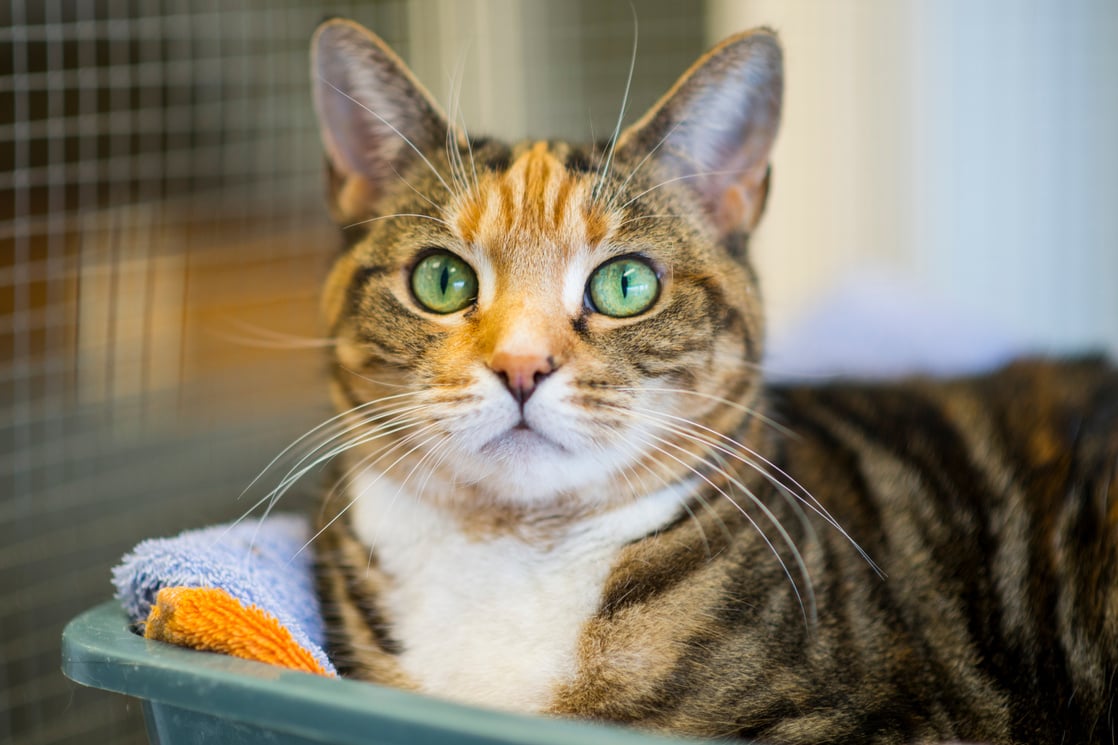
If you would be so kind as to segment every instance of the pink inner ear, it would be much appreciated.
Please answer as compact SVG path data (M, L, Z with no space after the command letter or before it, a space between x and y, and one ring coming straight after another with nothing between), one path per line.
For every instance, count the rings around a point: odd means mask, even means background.
M732 183L724 191L721 199L717 203L712 218L720 233L729 232L746 221L747 215L752 214L752 201L748 196L743 185L738 183Z
M385 186L394 182L410 158L423 157L418 151L443 138L447 127L436 105L395 54L370 32L350 22L326 22L316 36L314 50L315 102L323 144L333 172L332 191L336 219L349 219L367 214L372 203Z
M707 186L715 191L706 195L707 204L711 206L711 218L719 232L724 233L743 228L747 231L752 231L758 224L766 200L768 163L767 158L757 163L745 165L744 170L739 174L730 174L714 179Z
M347 59L354 55L354 45L346 38L348 29L327 28L323 30L317 39L314 52L315 101L324 148L333 168L339 177L344 180L363 170L361 153L356 147L362 115L359 105L351 99L355 87L351 78L352 73Z

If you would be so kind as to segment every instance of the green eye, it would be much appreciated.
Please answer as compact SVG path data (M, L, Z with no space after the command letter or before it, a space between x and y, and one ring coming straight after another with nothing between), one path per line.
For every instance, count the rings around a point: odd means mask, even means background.
M435 313L446 314L456 312L471 304L476 299L478 286L476 274L464 261L450 253L440 252L428 255L417 263L412 272L411 279L411 288L415 297L422 306Z
M601 266L591 275L588 286L588 295L595 309L605 315L613 317L627 317L639 314L646 310L657 300L659 292L659 280L655 271L645 261L635 258L623 257L609 262Z

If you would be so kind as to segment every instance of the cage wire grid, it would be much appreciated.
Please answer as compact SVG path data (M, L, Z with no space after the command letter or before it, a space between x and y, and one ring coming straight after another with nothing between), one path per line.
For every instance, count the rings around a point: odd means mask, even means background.
M325 15L348 15L371 27L410 60L409 18L427 23L451 5L439 0L348 2L217 0L11 0L0 6L0 479L0 741L23 744L145 742L138 703L73 685L59 673L59 637L66 620L110 595L109 568L139 540L237 517L250 503L235 496L285 444L327 414L315 294L339 240L322 204L320 151L310 101L306 50L311 31ZM591 128L586 101L601 133L616 117L633 31L629 4L581 0L558 8L542 0L515 4L545 18L526 44L556 48L581 65L544 71L581 98L576 107L561 98L513 103L537 111L539 129L554 129L554 112L565 106L572 127ZM641 0L642 52L634 87L634 111L650 103L703 48L701 5ZM297 510L310 495L286 503Z
M108 569L137 540L231 517L244 507L234 500L250 471L325 409L320 385L313 384L320 358L302 342L315 334L315 291L337 239L322 210L319 169L321 162L309 104L306 53L308 36L324 13L319 4L226 2L45 2L11 2L0 10L0 423L0 465L6 485L0 507L0 741L17 743L144 742L136 704L71 685L58 671L60 629L71 616L109 596ZM364 16L392 38L403 2L384 3L335 5L333 11Z

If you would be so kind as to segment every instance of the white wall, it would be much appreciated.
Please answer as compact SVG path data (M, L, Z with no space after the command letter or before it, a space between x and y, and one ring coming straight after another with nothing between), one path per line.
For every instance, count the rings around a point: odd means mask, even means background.
M1045 350L1064 350L1096 344L1118 355L1118 43L1118 3L1053 0L856 0L829 2L806 0L709 0L711 42L739 29L764 24L779 31L786 49L786 101L784 124L774 158L774 192L754 245L769 304L771 326L784 329L847 274L882 268L901 287L913 286L978 321Z

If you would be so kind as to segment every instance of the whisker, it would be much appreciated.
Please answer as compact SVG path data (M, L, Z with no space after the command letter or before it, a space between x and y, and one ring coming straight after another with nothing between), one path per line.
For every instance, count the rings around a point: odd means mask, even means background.
M438 440L432 447L428 448L401 483L385 508L383 513L378 516L379 520L374 533L369 540L367 571L371 569L376 548L383 527L390 524L390 516L393 508L402 495L407 499L411 496L403 490L410 477L431 453L436 450L449 439L449 435L443 434L438 434L442 439ZM386 474L389 469L385 469L381 475ZM421 446L430 440L426 440Z
M626 409L627 413L637 418L643 418L645 422L649 422L655 426L674 434L687 438L696 444L703 445L703 450L719 461L722 467L719 472L729 479L734 479L729 471L729 465L716 450L732 455L737 455L719 444L698 436L673 424L666 424L649 414L659 415L659 412L653 412L649 409ZM757 468L757 465L738 456L738 460L758 472L784 494L787 490L782 483L772 480L769 474ZM803 510L799 508L798 503L793 500L788 503L794 508L801 523L810 534L814 535L814 529L809 523ZM713 517L717 519L722 527L723 535L729 543L730 535L726 523L721 518L697 492L696 496L703 501L704 506L711 510ZM735 480L735 484L749 495L752 500L759 501L753 492L746 485ZM702 454L697 456L702 462L712 465Z
M345 418L361 411L381 405L389 401L419 394L423 391L413 391L387 396L355 406L331 417L308 431L291 442L272 459L264 468L242 491L238 498L242 497L282 458L301 443L322 430L341 423ZM314 449L318 449L322 445L316 445Z
M605 158L600 169L598 180L592 192L592 201L596 201L609 173L619 137L624 117L627 110L636 61L639 37L639 25L635 6L629 3L633 18L633 43L629 68L626 85L618 117Z
M293 558L298 556L350 509L360 498L363 494L359 494L351 500L333 517L302 545L293 556ZM426 440L416 445L400 456L387 467L381 470L375 479L365 486L366 490L377 482L399 463L431 440L441 435L437 433ZM428 427L434 427L438 424L432 423Z
M460 122L470 161L470 165L473 177L475 189L480 189L480 183L472 143L467 130L464 116L462 116Z
M284 349L304 349L327 348L336 345L336 340L331 337L312 337L286 333L253 324L237 319L231 319L226 322L231 327L239 329L244 333L238 334L218 330L213 332L215 336L231 342L261 348Z
M743 173L743 169L734 169L736 170L716 171L711 171L684 175L671 178L666 180L639 193L620 206L617 211L623 211L634 202L644 196L651 192L676 182L709 176L726 175L739 175Z
M808 604L812 608L809 614L804 604L804 599L790 570L774 544L741 504L729 494L691 465L657 447L660 452L668 456L694 473L730 502L749 522L776 558L793 588L806 624L810 615L812 626L816 621L815 593L811 576L795 542L779 519L753 491L730 473L699 455L699 461L736 487L763 513L791 551L797 567L807 586ZM680 445L655 435L650 435L658 442L687 454L692 454Z
M636 499L648 492L647 488L643 488L639 490L634 486L628 475L631 470L636 477L636 465L643 462L638 458L634 457L632 462L623 466L620 470L619 473L626 483L631 498ZM630 446L630 449L634 456L639 455L639 451L625 440L624 444ZM604 450L605 448L599 445L599 450ZM666 479L664 484L667 485Z
M690 395L695 396L728 406L762 422L784 435L799 440L799 435L778 422L753 408L736 401L712 394L687 389L664 387L631 387L613 386L614 390L629 392L651 392Z
M267 495L259 500L236 521L234 525L244 519L258 507L266 502L268 503L259 519L258 518L256 529L250 542L250 546L255 544L256 537L259 533L260 529L282 497L294 482L317 464L315 463L297 475L288 484L282 484ZM332 499L341 482L344 478L336 483L329 493L325 497L322 501L323 510L327 504ZM380 431L378 437L394 433L415 425L411 424L403 427L398 427L390 432L386 431ZM403 438L402 442L408 441L410 436ZM348 469L347 475L352 473L353 469ZM299 554L298 553L292 555L292 559ZM358 443L354 443L350 446L355 447ZM362 459L362 463L368 459Z
M752 468L763 475L778 489L791 493L791 489L784 483L776 479L772 474L765 471L753 460L730 448L736 448L760 461L776 470L800 490L800 494L795 494L796 498L804 502L829 523L841 531L841 527L837 523L807 489L798 483L784 471L753 449L722 433L692 420L649 409L633 409L651 418L658 418L661 422L669 420L686 426L661 425L676 433L702 442ZM684 427L690 427L703 431L701 435ZM719 444L718 440L724 441L727 445Z
M426 425L406 435L394 442L390 441L379 448L361 458L351 466L336 480L322 501L324 510L327 504L339 494L347 490L355 479L358 472L365 470L373 466L390 453L412 441L434 427L435 423L431 422ZM403 427L396 430L393 434L408 428Z
M661 215L643 215L631 218L621 221L618 225L619 228L631 223L644 220L663 219L687 219L685 216L672 214L663 214Z
M461 109L461 92L465 76L466 57L473 42L472 38L463 52L460 62L460 67L458 73L458 92L456 96L455 108L456 112L452 118L455 126L461 126L461 139L466 145L470 158L470 165L473 178L473 185L476 189L479 185L478 176L474 159L472 146L465 121L465 117ZM459 161L463 174L467 192L470 187L469 180L459 143L457 150Z
M814 525L801 505L801 500L795 497L789 489L775 480L767 473L749 461L738 459L743 463L764 477L775 489L795 515L810 545L819 545L818 535ZM717 462L722 472L727 473L736 470L720 451L722 447L716 447L708 453ZM702 445L712 445L706 440L689 433L681 433L679 435ZM824 513L825 519L830 517Z
M418 495L423 495L427 488L429 482L434 473L438 471L447 456L451 451L450 447L445 446L454 439L448 433L445 438L435 445L431 450L441 450L436 461L428 468L428 471L418 491Z
M310 438L318 431L339 430L344 422L338 421L358 410L382 403L384 399L358 406L334 416L313 428L303 435L293 441L269 462L245 488L236 499L241 499L271 468L300 443ZM239 517L228 526L226 533L245 519L262 504L269 503L264 515L269 514L274 505L294 480L289 483L283 482L254 503ZM290 476L308 457L331 441L346 434L355 427L351 426L327 437L317 444L289 470L285 478ZM363 422L371 422L382 416L394 416L395 412L390 411L359 420ZM299 477L304 474L305 470L299 473Z
M801 502L844 535L844 531L825 509L817 508L762 468L755 462L704 435L697 434L682 427L668 425L667 429L674 434L706 447L711 457L715 458L724 469L729 469L730 465L724 456L728 456L758 473L776 489L796 515L802 526L813 540L817 537L814 528L801 505ZM754 452L730 439L729 441L751 453Z
M350 374L366 382L379 386L393 388L405 388L417 393L426 391L432 388L441 387L441 384L433 383L425 383L421 385L414 383L403 384L397 383L392 383L371 377L357 370L342 364L339 361L338 366Z
M724 442L756 459L788 481L790 485L779 480L773 474L762 468L754 461L728 448L717 445L706 438L702 440L731 457L754 469L772 483L781 493L802 503L820 517L842 535L868 564L879 577L886 577L882 569L840 524L811 492L783 469L755 450L714 429L688 419L648 409L641 409L646 416L672 420L700 430ZM694 433L686 431L681 428L674 430L682 436L695 437Z
M384 215L366 219L343 226L343 230L345 230L362 225L386 219L399 218L408 218L406 217L425 219L437 222L449 228L452 227L450 223L440 218L420 213L394 213L396 214Z
M451 437L444 432L440 434L441 439L433 446L427 449L417 462L413 466L408 473L400 483L397 493L403 490L410 479L415 473L424 463L439 447Z
M643 457L643 453L633 444L625 440L625 444L629 446L634 456L633 461L628 467L622 469L621 473L629 486L635 498L650 492L646 487L639 492L634 489L625 472L629 470L635 470L638 465L653 476L658 479L664 488L670 488L673 484L665 475L657 472L652 467ZM713 554L709 540L701 521L691 508L686 498L681 498L680 502L697 528L702 539L708 559L712 558ZM689 495L694 497L712 516L721 526L724 536L728 539L730 535L725 523L709 503L699 492Z
M274 495L273 501L281 496L297 481L318 466L331 460L340 454L354 448L374 441L425 421L422 417L414 417L410 419L392 419L366 433L335 446L325 453L316 456L313 450L298 461L269 495ZM330 439L335 440L351 431L362 427L367 423L361 422L349 428L343 433ZM320 445L315 450L320 450L326 445Z
M435 435L421 443L420 447L436 437L440 438L432 446L428 448L400 483L394 495L389 501L384 513L380 517L376 530L369 542L368 563L370 569L375 552L375 548L378 543L381 529L391 522L388 518L391 511L400 497L410 498L411 495L405 492L405 486L412 476L434 452L438 452L451 439L451 435L437 432ZM394 463L382 472L374 482L382 476L396 464ZM432 472L428 471L428 479ZM415 451L414 447L408 454ZM417 494L422 495L422 489Z
M802 594L789 568L780 553L772 542L750 514L722 488L695 467L646 438L645 445L672 459L704 481L720 495L730 502L757 532L777 560L789 581L805 620L805 624L814 625L817 619L817 613L812 582L804 560L787 531L776 517L751 490L735 478L702 457L698 459L741 490L757 508L761 510L773 525L788 546L807 585L808 596L811 609L809 613ZM656 441L679 450L689 455L694 455L677 444L649 433L644 434Z
M455 123L458 115L461 91L461 83L464 76L465 52L463 51L459 56L455 72L451 74L450 82L451 96L448 108L447 129L445 140L445 153L451 168L451 174L455 183L459 188L458 193L464 193L469 190L469 183L459 147Z
M685 119L677 122L663 135L654 147L649 150L645 155L631 171L625 180L618 187L611 196L608 206L612 208L615 203L617 198L641 169L686 120Z
M338 422L331 426L332 434L322 438L291 466L277 485L249 508L249 513L265 501L273 504L286 493L293 484L315 468L329 461L346 450L377 440L423 421L423 416L404 417L404 415L421 411L429 406L425 403L379 412L371 416L363 416L350 423ZM351 432L367 428L373 424L377 425L365 433L344 440ZM341 444L325 450L330 444L340 440Z
M401 173L397 170L395 166L392 166L391 169L397 180L401 182L405 185L415 194L437 211L441 211L442 207L429 197L418 189L409 181L403 177Z

